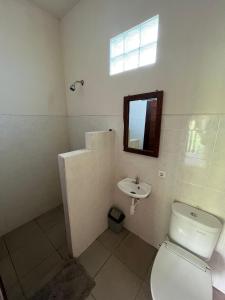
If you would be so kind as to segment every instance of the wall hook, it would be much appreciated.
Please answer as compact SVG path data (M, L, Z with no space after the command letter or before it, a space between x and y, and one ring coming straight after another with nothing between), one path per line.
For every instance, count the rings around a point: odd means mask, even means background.
M76 89L76 84L78 83L82 85L83 87L84 83L84 80L79 80L81 81L76 81L71 84L70 86L70 90L74 92Z

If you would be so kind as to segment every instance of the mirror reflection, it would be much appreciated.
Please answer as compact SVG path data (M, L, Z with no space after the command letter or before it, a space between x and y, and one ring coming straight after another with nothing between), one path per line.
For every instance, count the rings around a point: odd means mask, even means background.
M148 150L150 145L154 143L155 123L156 119L157 105L157 99L149 99L145 100L138 100L130 102L129 113L129 136L128 147L131 148L143 150L144 149Z

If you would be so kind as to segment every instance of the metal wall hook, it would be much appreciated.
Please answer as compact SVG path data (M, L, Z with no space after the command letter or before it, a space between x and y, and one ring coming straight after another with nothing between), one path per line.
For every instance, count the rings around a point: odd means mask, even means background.
M70 86L70 90L74 92L76 89L76 84L78 83L82 85L83 87L84 83L84 80L79 80L81 81L76 81L71 84Z

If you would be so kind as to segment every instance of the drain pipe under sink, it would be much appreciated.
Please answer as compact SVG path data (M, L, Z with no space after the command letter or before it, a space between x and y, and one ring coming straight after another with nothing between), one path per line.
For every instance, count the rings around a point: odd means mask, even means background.
M137 205L140 203L140 199L135 198L131 198L132 200L132 202L130 208L130 215L134 215L135 214Z

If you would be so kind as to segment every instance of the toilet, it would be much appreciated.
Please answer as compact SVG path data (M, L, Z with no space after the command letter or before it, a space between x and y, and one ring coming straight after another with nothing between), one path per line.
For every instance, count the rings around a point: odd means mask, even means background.
M217 243L222 228L222 224L215 216L183 203L177 202L172 203L172 213L170 222L169 239L163 242L157 254L153 265L150 282L152 295L153 300L213 300L213 295L211 270L207 263L211 257Z

